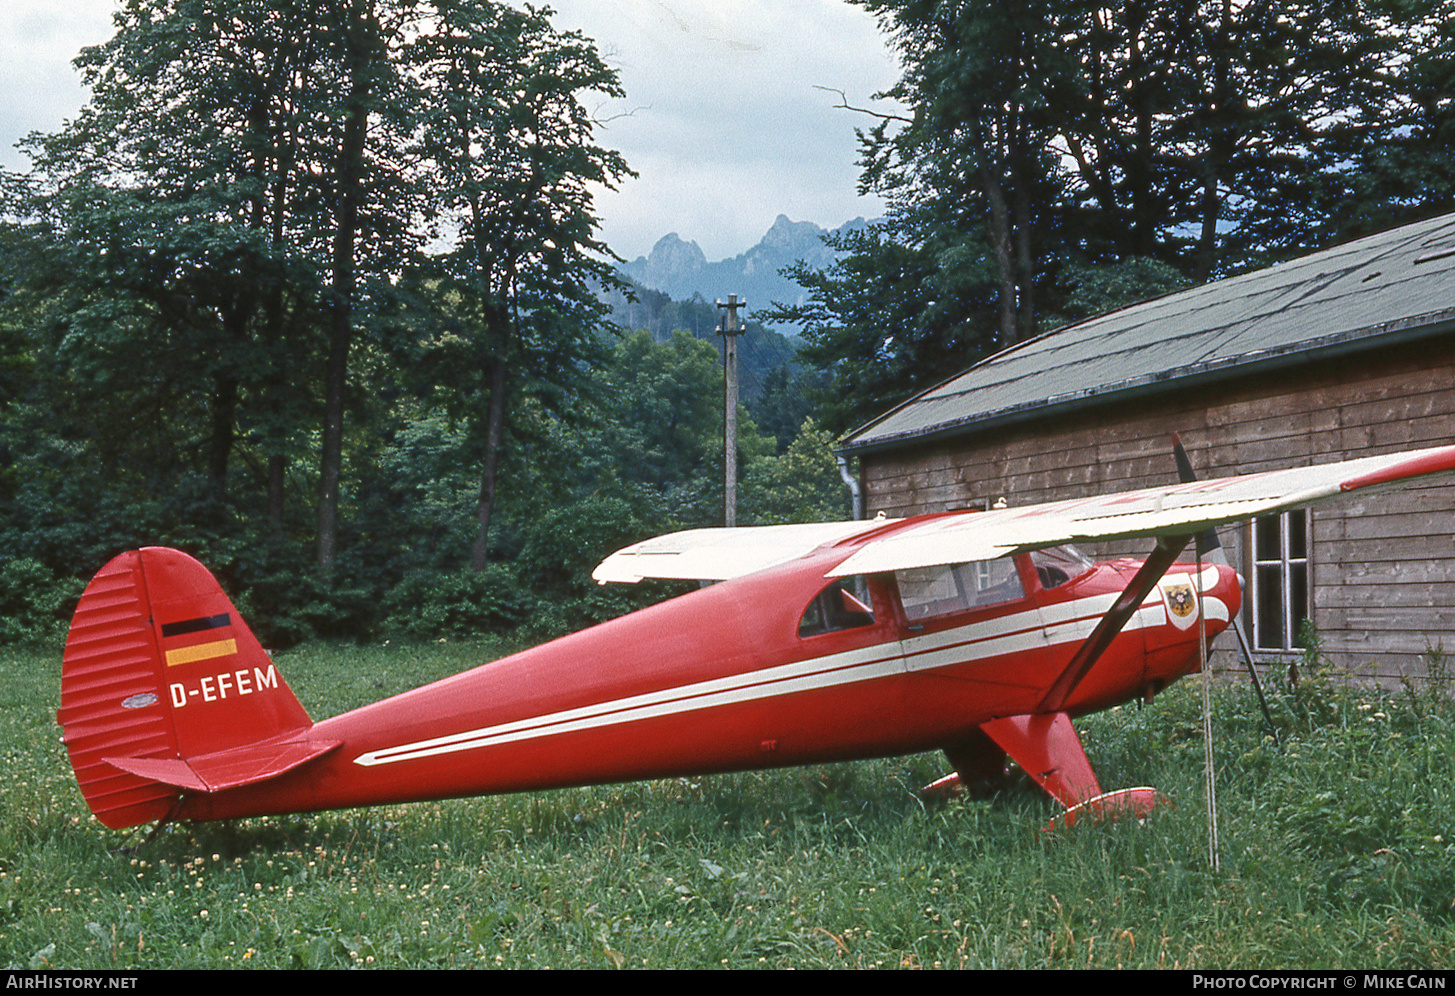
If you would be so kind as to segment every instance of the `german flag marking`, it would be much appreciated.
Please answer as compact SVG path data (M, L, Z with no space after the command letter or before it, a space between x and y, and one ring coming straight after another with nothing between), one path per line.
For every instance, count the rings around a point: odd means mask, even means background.
M167 651L165 655L166 665L172 666L190 663L225 656L234 655L238 652L235 638L220 641L210 642Z
M163 624L161 630L163 638L168 638L192 634L220 628L230 624L230 613L224 613L216 615L185 620Z

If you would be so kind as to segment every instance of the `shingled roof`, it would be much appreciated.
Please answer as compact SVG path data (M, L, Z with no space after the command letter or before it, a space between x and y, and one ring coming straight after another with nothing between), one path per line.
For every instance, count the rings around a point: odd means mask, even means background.
M1142 303L1038 336L986 359L961 374L918 395L851 433L840 445L844 453L860 453L994 428L1091 406L1332 357L1455 331L1455 218L1455 213L1388 231L1278 265Z

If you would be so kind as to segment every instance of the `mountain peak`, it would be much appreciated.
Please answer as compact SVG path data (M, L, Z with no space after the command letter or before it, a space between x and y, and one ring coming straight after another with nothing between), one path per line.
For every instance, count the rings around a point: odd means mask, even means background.
M785 215L779 214L770 228L756 248L767 247L789 251L812 251L819 243L826 231L813 222L794 222Z
M682 239L676 232L660 237L649 254L619 267L622 273L643 287L665 293L677 300L690 300L695 293L709 301L725 297L728 292L741 294L757 309L767 310L773 302L799 302L804 292L800 286L781 275L780 271L801 260L814 267L827 267L837 256L821 242L826 230L811 221L795 221L780 213L762 239L747 251L731 259L709 262L696 242ZM862 225L861 218L842 227Z
M647 261L656 264L700 266L707 262L705 255L696 241L684 241L675 231L662 237L654 245Z
M621 267L622 271L643 286L658 289L679 285L684 281L691 281L708 265L705 255L696 242L682 240L676 232L664 236L655 243L649 256L643 257Z

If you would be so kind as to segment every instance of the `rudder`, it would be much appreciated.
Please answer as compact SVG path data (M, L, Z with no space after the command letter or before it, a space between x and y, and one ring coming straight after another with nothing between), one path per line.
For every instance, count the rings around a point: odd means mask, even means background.
M61 703L57 718L81 791L93 813L108 827L123 828L167 817L183 790L212 792L276 776L337 746L307 740L311 720L216 580L199 562L177 550L155 547L120 554L100 570L83 593L72 620L63 659Z

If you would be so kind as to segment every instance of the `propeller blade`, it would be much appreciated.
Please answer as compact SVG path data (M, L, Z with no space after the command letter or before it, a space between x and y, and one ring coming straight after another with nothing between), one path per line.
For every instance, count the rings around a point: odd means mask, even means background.
M1214 564L1228 565L1229 562L1222 547L1215 528L1211 527L1196 535L1196 548L1200 557ZM1173 433L1172 438L1180 483L1194 483L1197 478L1179 434Z
M1259 699L1268 728L1276 734L1263 690L1255 666L1251 648L1243 629L1241 618L1235 615L1231 622L1231 627L1235 633L1252 682ZM1197 550L1200 556L1210 562L1227 565L1229 562L1214 528L1209 528L1196 536ZM1198 479L1179 434L1174 432L1172 439L1180 483L1192 483Z

